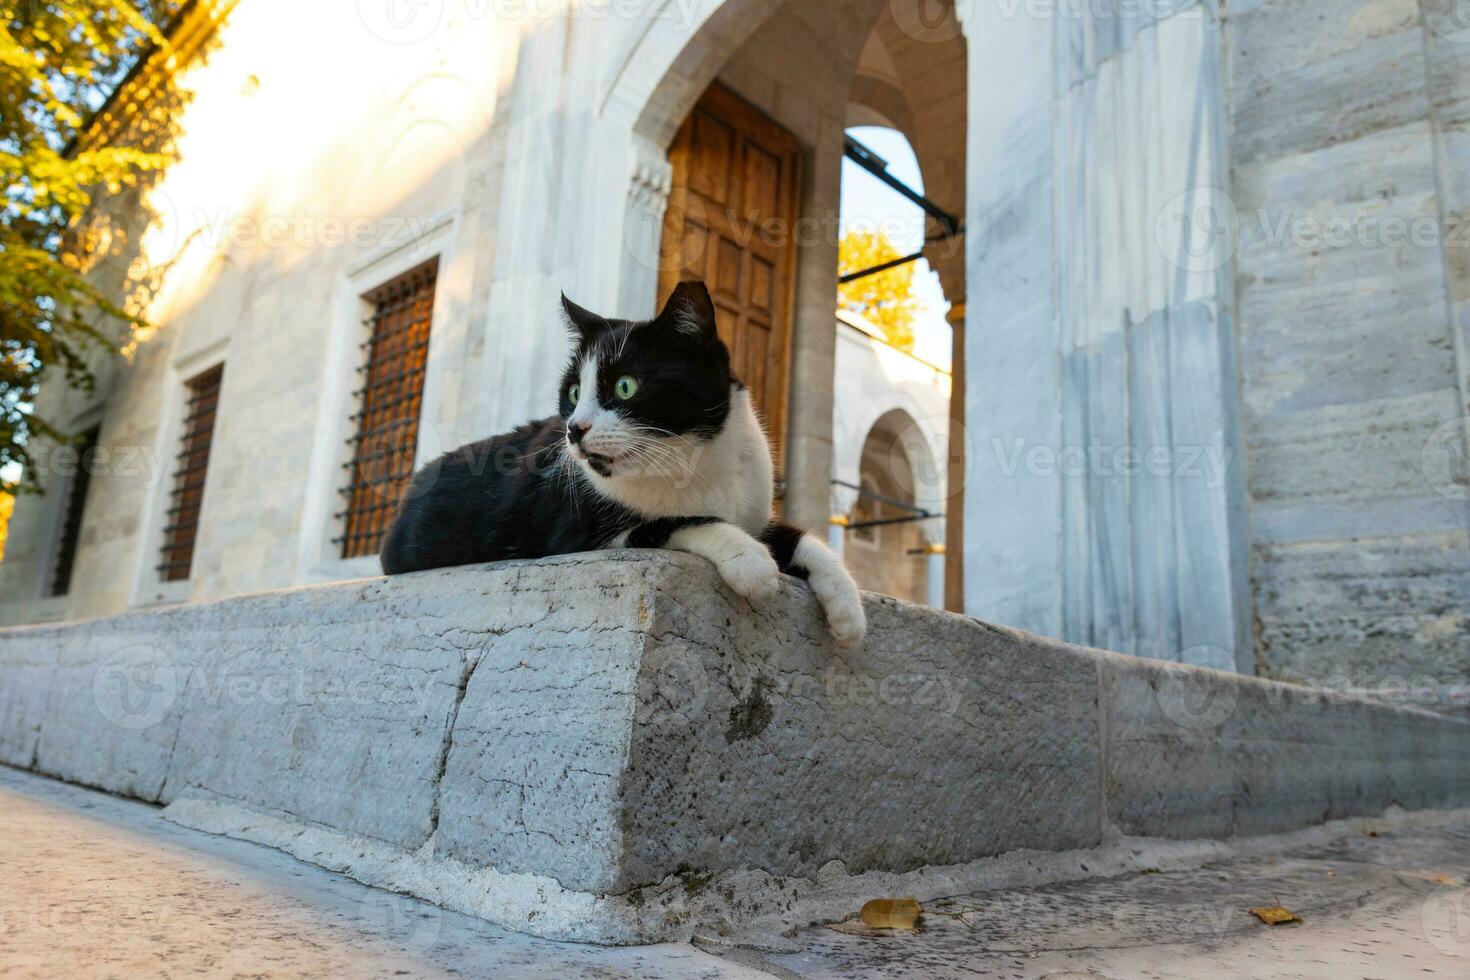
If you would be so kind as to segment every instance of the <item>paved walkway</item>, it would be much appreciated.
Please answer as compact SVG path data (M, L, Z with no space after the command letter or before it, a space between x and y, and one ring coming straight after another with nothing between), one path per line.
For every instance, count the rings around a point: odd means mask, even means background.
M722 978L731 977L1080 977L1136 978L1263 977L1352 978L1470 978L1470 818L1413 831L1385 822L1378 836L1361 836L1285 858L980 895L933 905L921 935L876 938L820 928L801 931L784 951L713 954L683 943L613 950L536 940L408 898L380 892L263 847L189 831L162 820L157 809L0 768L0 977L227 976ZM1306 919L1301 925L1265 928L1245 911L1279 900Z
M162 820L159 809L0 768L0 977L369 977L644 978L745 978L765 975L684 945L604 948L536 940L417 900L373 889L265 847L196 832Z
M1313 978L1317 980L1470 979L1470 819L1427 831L1394 832L1384 823L1380 836L1345 839L1332 846L1270 860L1210 866L1195 871L1151 874L985 894L931 905L931 910L922 936L877 940L818 929L802 933L799 954L774 957L771 963L804 977L972 977L1143 980L1150 978ZM1304 919L1300 924L1266 927L1247 910L1279 902Z

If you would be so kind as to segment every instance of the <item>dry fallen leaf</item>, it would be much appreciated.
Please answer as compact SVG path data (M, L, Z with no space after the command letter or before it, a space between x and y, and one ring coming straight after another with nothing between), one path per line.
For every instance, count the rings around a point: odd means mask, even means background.
M1289 923L1299 923L1303 921L1299 916L1278 904L1276 906L1253 908L1248 910L1267 925L1272 926Z
M924 910L913 897L893 899L877 899L869 901L861 908L859 917L864 924L871 928L912 931L916 929L918 919Z

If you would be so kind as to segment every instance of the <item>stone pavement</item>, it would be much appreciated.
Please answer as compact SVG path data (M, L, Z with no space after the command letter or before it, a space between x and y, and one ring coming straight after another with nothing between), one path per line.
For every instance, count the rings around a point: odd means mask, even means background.
M685 945L607 948L539 940L413 899L374 889L265 847L188 830L161 819L158 808L0 768L0 977L266 976L273 977L470 977L738 978L762 975Z
M1376 837L1361 835L1287 857L1213 865L1191 871L1148 874L988 893L930 904L923 935L878 939L816 928L798 935L799 953L770 957L769 965L802 977L928 977L1077 978L1318 978L1327 979L1470 978L1470 819L1461 814L1450 825L1396 833L1386 821ZM1279 902L1304 919L1300 924L1266 927L1247 910Z
M771 941L764 951L678 944L612 949L553 942L512 933L471 917L370 888L261 846L192 831L164 821L156 808L0 768L0 977L236 976L754 977L983 977L1112 978L1239 977L1375 978L1470 977L1470 813L1431 819L1384 819L1361 832L1274 858L1241 860L1189 870L999 891L931 904L920 935L876 937L817 927ZM1245 910L1279 901L1303 917L1302 924L1267 928Z

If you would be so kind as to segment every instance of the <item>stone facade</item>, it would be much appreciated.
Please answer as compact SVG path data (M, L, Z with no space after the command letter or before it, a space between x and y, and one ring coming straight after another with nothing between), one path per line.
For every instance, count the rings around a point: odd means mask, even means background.
M1435 457L1461 438L1470 373L1466 311L1470 161L1470 35L1448 18L1452 4L1403 0L1350 3L1329 1L1314 5L1249 3L1232 9L1228 73L1234 186L1240 233L1237 271L1242 379L1241 413L1251 519L1251 562L1257 627L1256 662L1264 675L1323 683L1333 677L1385 677L1458 689L1470 671L1470 483L1453 484L1433 470Z
M1453 244L1466 159L1456 152L1467 48L1436 5L1397 1L1292 3L1256 0L1231 4L1223 21L1216 4L1143 5L1044 19L1008 16L981 3L965 8L973 56L1010 80L1007 98L980 103L991 79L971 71L967 429L978 452L966 490L967 567L1006 561L1008 576L967 580L966 610L1080 642L1275 676L1398 692L1411 683L1427 703L1463 705L1470 664L1470 561L1466 560L1469 494L1436 467L1435 455L1464 459L1465 323L1455 299L1465 249ZM1421 244L1355 234L1396 224L1419 229ZM1124 471L1123 447L1143 455L1132 473ZM1347 245L1322 238L1346 220ZM1019 446L1043 450L1033 461L1012 455Z
M91 399L53 387L41 395L53 417L102 432L69 596L45 596L64 492L19 502L0 576L0 620L22 623L364 575L372 560L340 561L333 546L365 292L428 257L441 263L418 458L548 412L566 343L555 318L562 289L586 306L632 316L652 310L670 171L664 150L702 92L717 77L793 132L805 149L788 433L786 517L820 532L833 512L836 217L844 126L859 117L905 128L935 201L967 220L963 246L930 256L958 312L960 421L949 439L951 558L963 561L964 611L1080 643L1288 678L1430 679L1449 692L1470 667L1470 495L1444 466L1464 465L1470 356L1470 253L1462 239L1470 202L1470 41L1444 0L1259 0L1144 4L929 3L924 0L631 0L623 2L411 5L408 19L270 0L239 0L203 61L184 70L179 163L144 197L103 202L129 230L114 260L150 274L152 330ZM155 571L186 379L222 361L225 381L194 572L187 584L160 584ZM1428 240L1325 243L1311 231L1402 223ZM47 476L63 492L68 465L58 453Z

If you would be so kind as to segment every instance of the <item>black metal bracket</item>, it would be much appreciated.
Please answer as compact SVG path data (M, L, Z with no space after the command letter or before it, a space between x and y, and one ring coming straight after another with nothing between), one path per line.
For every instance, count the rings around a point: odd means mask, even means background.
M848 531L859 529L923 521L928 519L942 517L942 514L924 513L901 517L877 520L850 523L842 526Z
M831 484L856 491L860 496L875 500L893 507L912 512L907 516L850 523L842 525L846 531L864 528L914 522L931 519L943 518L944 514L932 512L897 499L883 495L847 481L832 479Z
M844 284L883 272L893 268L914 262L923 257L923 251L891 260L872 267L844 275L839 278L839 284Z
M963 226L961 221L927 197L909 186L888 172L886 161L872 150L848 134L845 138L845 156L895 191L920 207L938 222L946 239L961 233Z

